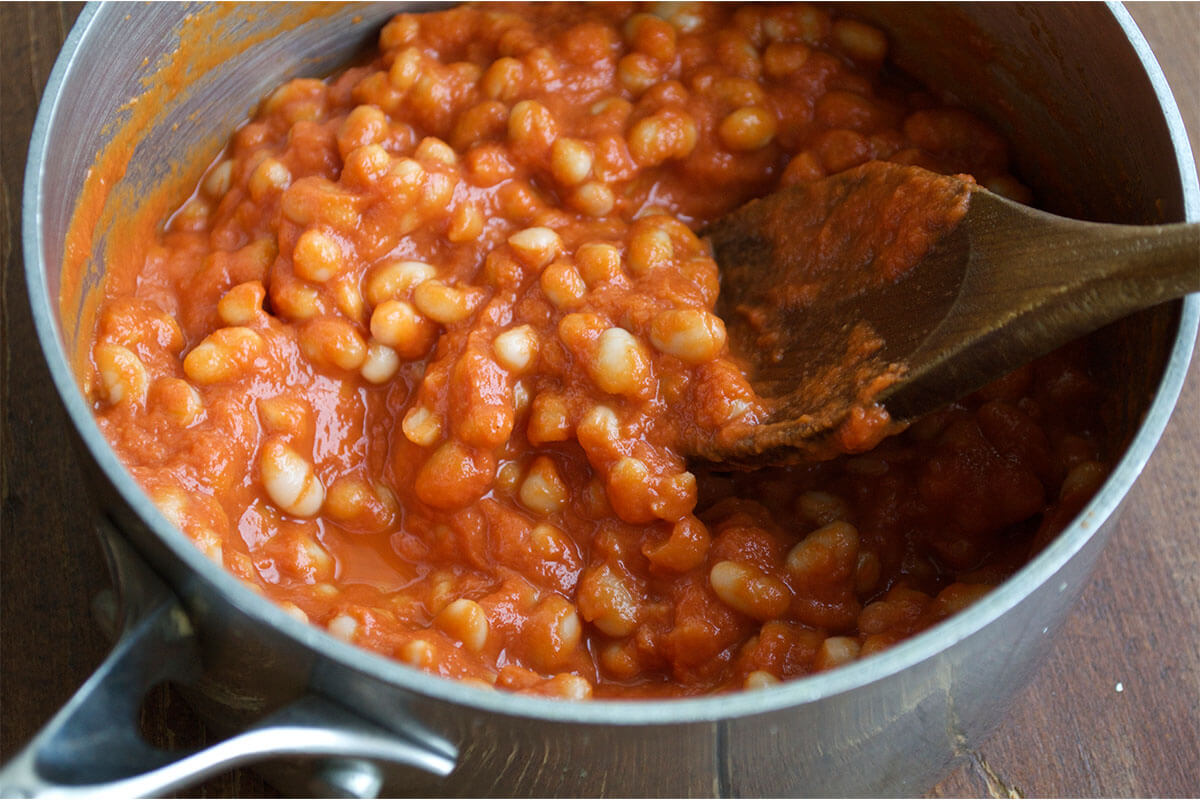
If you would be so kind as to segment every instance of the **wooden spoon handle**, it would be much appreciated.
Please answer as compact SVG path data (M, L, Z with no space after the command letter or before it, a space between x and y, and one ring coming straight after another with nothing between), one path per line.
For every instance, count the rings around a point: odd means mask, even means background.
M895 418L911 418L931 410L945 401L947 384L969 391L1039 355L1133 312L1200 290L1200 224L1134 226L1079 222L1030 209L983 190L975 190L964 231L971 254L957 303L909 357L907 379L879 397Z

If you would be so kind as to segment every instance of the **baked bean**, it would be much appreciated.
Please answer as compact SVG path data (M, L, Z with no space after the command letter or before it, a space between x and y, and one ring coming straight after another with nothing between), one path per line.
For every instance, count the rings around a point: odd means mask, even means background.
M522 100L515 104L510 111L508 122L508 136L513 145L528 153L542 152L549 148L557 136L558 129L552 113L541 103L531 100Z
M408 291L424 281L432 279L438 274L432 265L417 261L389 261L375 268L370 272L365 285L367 301L373 306L378 306L387 301L403 298Z
M262 312L266 293L262 283L258 281L251 281L233 287L222 297L217 306L217 312L223 322L228 326L245 326L256 320Z
M575 561L574 549L569 539L561 529L547 523L539 523L530 532L530 542L537 553L548 560L558 562L571 562Z
M729 561L722 561L713 565L709 577L710 586L722 602L739 612L759 620L777 619L786 609L789 601L788 589L780 580L764 574L750 566Z
M588 410L580 422L576 432L581 444L586 451L605 450L620 437L619 421L613 409L603 405L597 405Z
M704 524L699 520L689 515L675 522L667 540L656 546L647 546L643 548L643 553L656 567L680 573L685 573L697 568L704 563L707 556L711 538Z
M431 645L425 639L413 639L403 644L399 649L397 654L402 661L414 667L427 670L433 668L436 664L436 656Z
M773 685L780 683L779 678L764 670L756 670L747 674L742 687L749 690L766 688Z
M866 162L871 157L871 147L868 139L855 131L844 129L832 129L821 134L812 142L820 163L827 174L837 173Z
M361 479L343 478L332 483L327 492L323 510L324 514L342 524L364 532L382 532L392 526L399 511L395 497L385 486L369 484Z
M392 87L401 92L407 91L413 87L422 73L422 61L421 54L415 47L407 47L399 53L393 61L388 73L388 77Z
M460 598L450 603L438 613L434 621L435 625L460 642L468 651L477 652L483 649L487 641L489 630L486 614L477 602L464 598Z
M394 160L389 168L384 183L385 190L410 202L421 193L429 179L429 175L425 168L416 160L409 158L399 158ZM403 228L409 228L406 223Z
M717 33L717 57L722 66L734 75L746 79L757 79L762 69L761 61L756 47L741 31L726 29Z
M882 62L887 55L887 40L882 31L869 25L852 20L842 19L834 22L832 29L833 41L842 51L855 60L873 62Z
M786 564L788 571L798 579L819 580L829 582L850 578L856 568L859 542L858 531L846 522L834 521L809 534L788 553Z
M468 447L460 442L451 439L438 447L418 471L414 484L414 491L418 499L435 508L446 510L462 508L479 499L492 483L495 476L495 459L489 453Z
M120 345L100 344L95 348L94 359L100 375L104 398L109 403L114 405L125 401L139 405L145 401L151 380L145 366L135 353Z
M568 137L561 137L555 141L551 149L551 170L556 180L566 186L573 186L582 182L592 173L593 156L590 145L585 141Z
M322 317L310 321L301 328L299 339L300 347L306 358L320 368L327 369L358 370L364 363L367 357L367 345L355 326L342 319L334 317Z
M722 120L719 129L719 134L723 143L732 150L742 151L757 150L769 144L776 134L776 121L774 116L769 110L758 107L743 107L731 113Z
M614 641L603 644L598 653L596 659L598 665L605 675L620 680L629 680L637 676L643 667L636 653L630 645L630 639L620 641Z
M629 134L629 152L637 163L645 167L658 165L670 159L683 159L691 154L698 140L698 131L695 120L685 112L674 109L664 109L634 124Z
M325 496L324 486L316 474L312 464L278 438L268 440L263 446L259 461L259 469L264 488L274 504L282 510L297 517L311 517L317 515Z
M885 115L879 105L868 98L852 91L835 90L827 93L818 101L814 109L815 118L821 124L830 128L843 128L863 133L871 133L886 123Z
M337 308L348 319L361 324L364 320L364 301L361 293L358 288L356 278L348 274L344 274L333 282L330 289L334 297L334 301Z
M279 608L293 618L302 623L308 624L310 620L307 614L301 609L293 603L289 601L283 601L278 604ZM257 589L257 584L253 584Z
M318 229L310 229L300 236L293 253L293 266L298 277L314 282L324 282L341 273L346 265L346 257L339 242L328 234Z
M531 465L520 487L519 496L523 505L530 510L547 516L562 510L568 499L567 489L553 461L545 456L539 456Z
M692 79L693 90L714 100L727 111L743 106L757 106L767 102L767 95L761 85L755 81L729 76L714 68L698 72Z
M184 348L184 336L179 324L173 316L162 311L154 304L132 301L115 303L104 310L98 324L98 340L136 350L142 347L164 350L175 355Z
M667 65L674 60L676 51L676 31L669 23L650 14L635 14L624 24L625 39L632 48L646 54Z
M870 594L878 585L882 571L882 565L879 558L875 553L867 551L859 553L855 571L855 592L861 596Z
M500 188L498 195L500 212L508 219L521 224L532 224L548 207L542 195L529 183L525 181L512 181Z
M614 327L606 330L599 336L594 356L587 364L588 374L602 391L619 395L645 395L651 388L651 366L644 347L632 334L621 328Z
M559 262L551 264L544 269L539 280L542 291L554 306L561 309L568 309L577 305L584 297L587 287L582 278L572 264Z
M456 176L440 171L432 170L427 173L419 200L418 209L430 218L444 216L447 212L458 180Z
M524 263L533 268L539 268L547 264L558 255L562 248L562 240L556 232L546 227L532 227L517 232L508 237L508 244Z
M332 578L335 567L333 559L328 552L316 538L317 529L315 521L300 522L284 520L280 523L282 530L266 547L274 555L276 564L282 573L307 585Z
M619 459L608 472L606 483L606 494L615 514L626 522L634 524L650 522L656 518L653 478L646 463L638 458L626 456ZM603 422L603 417L596 421Z
M578 609L582 617L608 636L623 637L631 635L637 627L640 612L633 592L624 579L607 565L586 569L581 577L578 598Z
M515 100L522 91L524 79L524 69L521 63L516 58L505 57L496 60L487 68L482 79L481 90L486 97L507 102Z
M700 3L690 2L657 2L652 4L654 13L672 24L680 33L692 33L702 26L704 22Z
M183 367L185 374L193 383L206 384L225 382L236 378L249 369L265 351L266 345L261 335L252 329L234 326L219 329L207 337L183 359Z
M784 182L789 185L803 182L816 181L826 176L826 171L818 156L810 151L804 151L795 155L789 162L784 174Z
M633 104L621 97L606 97L590 106L589 112L594 116L602 119L605 124L605 128L623 128L626 121L633 112Z
M614 279L622 274L620 251L612 244L596 242L582 244L575 253L576 264L581 276L590 288L602 283Z
M497 471L495 482L496 489L502 492L512 494L516 492L518 483L522 475L521 467L519 463L514 461L510 461L501 465Z
M341 178L344 183L357 187L368 187L382 182L389 173L392 162L392 158L380 144L368 144L355 149L345 156Z
M575 189L569 196L567 201L571 207L583 213L593 217L602 217L612 211L616 200L614 193L607 185L597 181L588 181Z
M148 398L150 406L160 409L179 425L186 427L195 423L202 417L204 410L203 400L196 388L179 378L163 378L153 383L150 388Z
M193 231L204 229L208 224L212 209L210 204L206 199L197 197L187 203L176 215L176 223L181 229Z
M763 54L763 65L765 74L774 79L782 79L800 70L807 62L811 51L807 45L797 42L784 42L776 41L768 45Z
M310 176L296 180L283 191L280 200L280 208L286 218L297 225L306 226L323 223L345 230L355 226L359 218L356 199L349 193L343 191L327 179L316 176Z
M402 423L403 432L406 438L413 443L422 446L431 446L441 438L442 428L440 420L434 413L422 406L414 406L406 414Z
M660 228L648 227L637 231L630 240L628 254L628 266L633 275L643 275L655 269L667 267L674 257L674 248L670 236Z
M697 309L678 309L661 312L655 316L651 326L650 341L658 350L692 364L697 364L712 360L723 350L726 338L724 323L713 314Z
M343 158L362 146L381 143L388 134L388 119L379 108L367 105L360 105L352 109L339 128L337 135L338 149Z
M457 205L452 213L447 230L447 238L450 242L457 243L470 242L479 238L484 229L484 220L482 212L474 203L467 202Z
M629 53L621 58L617 66L617 77L622 87L634 95L639 95L657 83L662 73L662 65L650 55L642 53Z
M506 373L491 359L481 354L473 354L455 363L450 379L448 417L453 420L453 428L457 437L467 444L482 448L492 448L507 442L515 423L515 413Z
M431 319L443 324L451 324L464 321L471 315L478 301L478 296L458 288L448 286L439 280L434 279L423 282L417 285L413 292L413 302L419 310Z
M526 625L529 658L538 670L548 672L563 667L579 646L582 638L582 625L575 607L560 595L550 594L531 614Z
M858 657L860 650L859 641L850 637L839 636L826 638L818 651L814 667L818 670L828 670L852 661Z
M328 89L323 81L310 78L298 78L290 81L277 89L267 98L263 110L268 114L282 114L288 123L294 124L301 121L315 119L324 108L327 98Z
M273 397L261 398L257 403L259 414L265 429L272 432L301 434L307 429L309 422L309 413L307 405L296 398L281 395Z
M372 313L370 321L370 330L373 337L379 342L393 349L401 359L412 360L422 357L432 345L437 335L436 326L404 300L388 300L378 305Z
M1107 476L1107 471L1100 462L1088 460L1080 463L1071 468L1064 479L1060 491L1060 497L1066 498L1070 497L1089 496L1096 491Z
M256 202L262 203L271 196L284 191L292 183L292 174L285 165L273 158L267 158L260 162L250 175L248 187L251 198Z
M506 135L510 109L499 100L487 100L471 107L461 114L454 126L450 139L452 146L459 152L467 151L469 169L477 179L484 178L483 185L490 186L502 179L499 175L513 172L512 164L508 161L506 152L495 146L482 146L484 142L501 139Z
M538 351L538 340L534 329L529 325L522 325L508 330L496 336L493 342L493 350L498 362L507 369L515 374L521 374L532 367Z
M962 109L952 108L933 108L914 111L903 121L902 130L904 137L926 153L932 153L949 163L950 168L974 169L984 173L1004 171L1003 166L1007 159L1005 142L982 121Z
M571 428L569 413L564 397L557 394L544 392L537 395L533 400L526 432L529 442L534 445L540 445L552 442L566 441L570 438Z
M327 623L326 627L330 634L344 641L353 643L359 627L358 622L353 617L346 614L339 614L334 617Z
M414 158L421 161L448 166L454 166L457 162L457 154L447 143L435 137L427 137L420 142L414 154Z
M564 699L577 701L590 699L593 695L593 688L590 682L581 676L569 673L561 673L543 684L541 688L543 693Z
M982 584L968 584L957 582L943 589L937 596L931 606L931 610L939 617L944 617L959 612L975 602L992 589L990 585Z
M845 502L836 496L826 492L814 491L806 491L798 497L796 507L797 513L805 520L815 525L822 526L838 520L847 520L850 515L849 508Z
M226 158L208 172L202 182L202 188L211 199L220 201L232 186L232 178L235 162Z

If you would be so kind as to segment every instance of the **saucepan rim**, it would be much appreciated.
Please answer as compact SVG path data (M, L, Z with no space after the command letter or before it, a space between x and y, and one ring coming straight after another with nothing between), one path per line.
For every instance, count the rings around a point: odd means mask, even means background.
M480 689L459 682L430 675L379 654L353 646L293 617L241 584L232 574L209 560L162 515L123 466L103 436L75 380L57 323L57 300L49 295L42 245L45 232L41 213L50 126L74 61L102 5L89 2L66 39L46 87L33 130L25 176L23 203L23 242L27 285L40 347L58 393L79 436L107 480L153 534L189 569L252 621L274 629L316 653L364 675L425 697L501 715L589 725L665 725L722 720L776 711L850 692L929 659L985 628L1050 580L1083 548L1124 499L1161 436L1183 385L1200 321L1200 295L1184 298L1174 343L1156 393L1134 438L1097 494L1049 547L981 600L943 622L879 654L828 672L788 681L767 689L685 699L562 701ZM1200 219L1200 187L1189 142L1174 99L1157 62L1129 14L1118 2L1107 6L1142 64L1168 127L1181 180L1186 219Z

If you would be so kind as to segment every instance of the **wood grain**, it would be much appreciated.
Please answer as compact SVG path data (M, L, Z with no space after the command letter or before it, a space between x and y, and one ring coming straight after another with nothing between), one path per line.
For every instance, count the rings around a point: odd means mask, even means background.
M1124 514L1091 582L1030 686L1016 701L996 732L968 755L934 791L933 796L1200 796L1200 503L1200 366L1193 362L1178 409L1125 506ZM90 600L108 582L90 526L89 504L64 430L68 425L39 356L26 299L20 243L22 177L28 141L38 101L61 43L80 9L78 3L4 4L0 4L0 108L4 109L0 175L3 183L0 294L0 491L0 760L6 759L54 713L103 658L108 645L89 613ZM1200 123L1200 4L1144 3L1129 6L1168 76L1195 145ZM143 707L142 726L151 740L166 747L205 742L204 729L173 692L153 692ZM271 790L253 773L242 769L190 789L189 797L271 797Z

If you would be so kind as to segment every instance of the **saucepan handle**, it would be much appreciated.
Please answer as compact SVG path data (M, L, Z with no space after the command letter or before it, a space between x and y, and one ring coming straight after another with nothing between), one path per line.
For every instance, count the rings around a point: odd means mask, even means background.
M373 724L321 695L307 694L243 731L208 748L190 751L165 751L148 745L137 730L138 710L147 691L164 680L188 684L200 676L200 661L191 623L174 593L146 567L137 580L138 596L124 598L125 628L109 656L69 701L26 746L0 770L0 797L135 797L158 796L196 783L232 767L279 757L322 758L313 791L324 796L375 797L383 784L377 761L419 768L437 775L447 775L455 765L454 749L408 738ZM121 568L130 569L130 559L121 557Z

